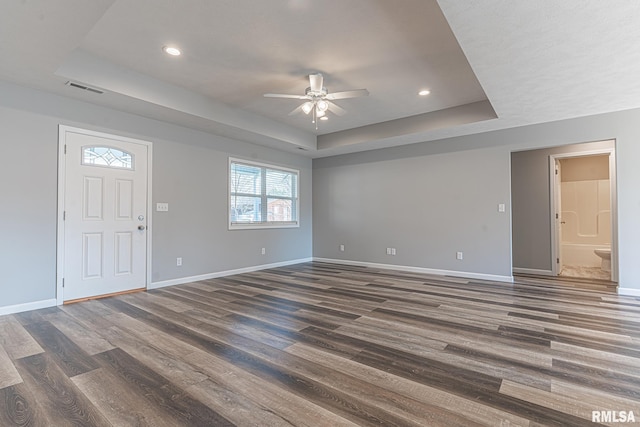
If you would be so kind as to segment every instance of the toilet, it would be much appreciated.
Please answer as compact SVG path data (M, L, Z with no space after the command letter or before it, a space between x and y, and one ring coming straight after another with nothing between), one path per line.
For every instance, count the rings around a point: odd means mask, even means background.
M596 255L602 259L601 265L601 269L604 271L611 271L611 249L609 248L601 248L599 249L595 249L594 252Z

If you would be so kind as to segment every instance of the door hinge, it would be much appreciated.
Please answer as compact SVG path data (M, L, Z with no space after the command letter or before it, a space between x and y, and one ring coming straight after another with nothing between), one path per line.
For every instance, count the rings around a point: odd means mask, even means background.
M64 289L65 285L65 280L66 279L62 278L62 286Z
M67 146L65 143L64 148L64 153L66 156L67 152Z
M559 216L557 212L555 215L556 220L557 219L559 219Z
M66 211L63 211L63 218L62 218L64 222L66 219Z
M556 258L556 263L559 264L559 260L560 262L559 258Z
M558 168L555 168L555 175L558 175Z

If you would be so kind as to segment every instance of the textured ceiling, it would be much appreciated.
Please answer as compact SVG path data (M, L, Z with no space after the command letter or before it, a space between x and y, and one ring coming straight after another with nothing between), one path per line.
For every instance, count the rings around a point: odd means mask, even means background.
M285 150L304 148L307 155L317 157L438 139L446 137L640 107L640 48L640 1L619 0L614 3L591 0L478 0L474 1L442 0L322 0L183 0L26 0L0 2L0 79L190 127ZM307 74L322 71L328 92L366 88L371 96L337 101L348 113L340 117L333 115L316 130L308 116L287 114L300 104L298 100L263 98L267 92L302 94L308 85ZM101 89L106 93L100 95L64 86L68 79ZM179 58L168 57L160 49L165 45L178 45L185 53ZM418 97L418 89L430 88L431 96Z

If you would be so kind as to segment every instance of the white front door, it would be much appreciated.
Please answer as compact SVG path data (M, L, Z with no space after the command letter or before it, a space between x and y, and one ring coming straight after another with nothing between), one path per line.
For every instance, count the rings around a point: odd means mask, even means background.
M61 142L64 152L63 246L63 300L68 301L121 292L146 287L147 280L148 168L148 145L141 142L93 132L61 127Z

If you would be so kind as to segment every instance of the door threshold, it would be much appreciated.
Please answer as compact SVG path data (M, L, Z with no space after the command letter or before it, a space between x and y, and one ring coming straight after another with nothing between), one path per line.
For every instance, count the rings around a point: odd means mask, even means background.
M63 304L64 305L72 304L82 302L99 299L122 295L134 293L143 292L147 289L143 287L144 288L139 288L112 293L93 296L75 299L73 300L64 301Z

